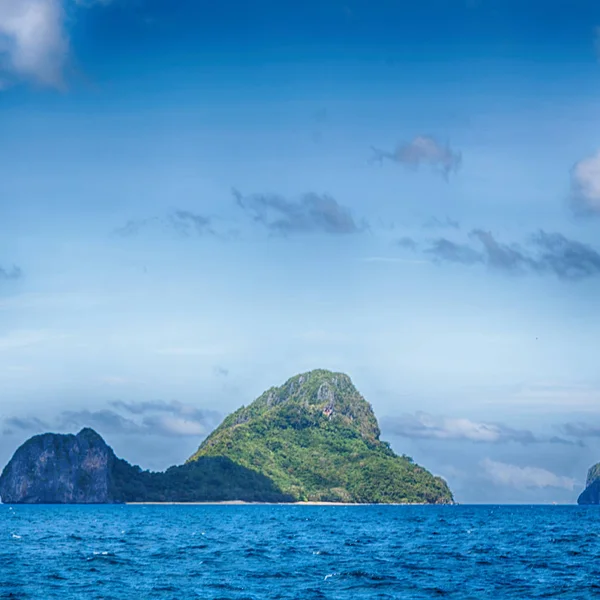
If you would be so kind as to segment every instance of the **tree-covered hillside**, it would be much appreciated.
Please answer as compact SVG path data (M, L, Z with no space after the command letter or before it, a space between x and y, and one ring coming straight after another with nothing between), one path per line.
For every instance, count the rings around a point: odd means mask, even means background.
M347 375L323 370L318 370L290 378L282 387L269 389L250 405L234 412L209 436L189 460L188 465L207 457L227 457L237 464L267 476L278 489L298 500L379 503L450 503L454 500L446 482L413 463L411 458L396 456L387 443L379 440L380 430L371 407L356 389Z

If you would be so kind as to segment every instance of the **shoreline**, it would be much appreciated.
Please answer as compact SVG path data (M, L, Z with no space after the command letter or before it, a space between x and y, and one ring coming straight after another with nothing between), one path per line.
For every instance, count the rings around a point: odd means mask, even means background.
M414 503L356 503L334 502L308 501L281 503L257 502L235 501L212 501L207 502L126 502L125 505L132 506L188 506L235 505L258 506L453 506L450 504L444 505L440 504Z

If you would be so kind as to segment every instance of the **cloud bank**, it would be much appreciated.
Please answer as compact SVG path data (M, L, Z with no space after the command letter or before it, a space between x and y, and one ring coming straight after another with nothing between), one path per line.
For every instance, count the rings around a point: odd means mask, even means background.
M534 467L521 467L512 464L496 461L486 458L479 463L483 470L484 476L495 484L500 485L513 487L519 489L544 488L559 488L571 491L575 488L576 481L572 478L558 475L545 469Z
M573 445L569 440L557 437L541 437L528 430L514 429L498 423L486 423L473 421L465 418L451 418L440 416L434 416L423 412L419 412L414 415L407 415L397 418L387 418L382 421L382 427L391 434L412 439L429 439L453 441L465 441L477 443L502 444L513 442L525 445L530 444L543 443Z
M160 401L132 402L115 401L110 403L112 409L63 411L54 422L46 422L36 417L12 417L4 420L4 433L8 435L16 431L35 433L51 431L76 431L83 427L90 427L96 429L102 434L135 435L148 435L166 437L175 437L186 436L199 437L207 435L221 421L221 415L215 411L202 409L175 401L169 402Z
M600 253L587 244L569 239L559 233L548 233L542 230L531 236L529 243L530 249L525 249L516 244L508 244L500 242L489 232L477 229L470 232L470 238L478 243L478 247L463 243L458 243L446 238L437 238L425 252L433 257L435 262L447 262L470 266L478 264L484 265L493 270L509 273L525 273L550 274L567 281L575 281L600 275Z

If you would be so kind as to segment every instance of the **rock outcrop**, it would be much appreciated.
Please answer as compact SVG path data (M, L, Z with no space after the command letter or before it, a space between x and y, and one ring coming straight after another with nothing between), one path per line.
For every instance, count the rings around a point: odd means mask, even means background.
M76 435L44 434L33 437L19 448L0 477L0 497L4 503L27 503L31 504L44 503L55 504L104 503L112 502L110 480L110 474L116 458L112 450L96 432L90 429L83 429Z
M579 505L596 505L600 504L600 462L590 468L588 471L586 482L586 487L579 497L578 502Z

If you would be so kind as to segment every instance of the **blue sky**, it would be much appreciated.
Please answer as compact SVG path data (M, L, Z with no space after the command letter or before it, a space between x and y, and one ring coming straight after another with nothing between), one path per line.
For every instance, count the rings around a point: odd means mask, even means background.
M0 465L31 434L50 429L70 432L86 424L95 427L123 457L154 470L185 459L222 416L296 373L319 367L347 372L373 406L393 447L447 478L460 502L572 502L581 490L588 466L600 459L600 379L597 355L600 320L596 299L600 291L600 118L599 5L586 1L542 2L425 0L419 3L391 2L221 3L148 1L0 0L0 357Z

